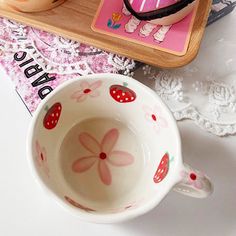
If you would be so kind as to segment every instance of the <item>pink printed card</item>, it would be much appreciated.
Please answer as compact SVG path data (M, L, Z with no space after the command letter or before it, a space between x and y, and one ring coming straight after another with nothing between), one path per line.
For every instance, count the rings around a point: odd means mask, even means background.
M182 56L186 54L196 14L197 6L195 10L181 21L177 23L172 25L166 26L155 25L145 21L140 21L130 14L124 5L122 0L101 0L99 8L92 24L92 29L97 32L105 34L111 36L127 40L128 41L136 43L173 54L175 55Z

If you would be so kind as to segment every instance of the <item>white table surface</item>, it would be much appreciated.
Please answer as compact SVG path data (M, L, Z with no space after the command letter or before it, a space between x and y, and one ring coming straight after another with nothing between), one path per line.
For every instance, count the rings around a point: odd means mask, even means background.
M77 235L84 235L141 236L236 236L236 136L219 138L200 129L190 121L178 122L182 138L184 158L186 162L208 174L214 183L215 190L213 196L202 200L186 197L172 192L163 200L159 206L146 215L126 223L115 225L98 225L81 222L75 217L57 205L51 198L47 196L35 182L30 172L26 157L26 144L27 132L31 117L16 93L10 80L0 67L0 105L1 109L0 118L0 236L22 235L26 236ZM227 16L207 29L204 41L215 39L211 36L218 30L218 26L223 26L230 16ZM231 26L232 30L232 35L236 33L236 27Z

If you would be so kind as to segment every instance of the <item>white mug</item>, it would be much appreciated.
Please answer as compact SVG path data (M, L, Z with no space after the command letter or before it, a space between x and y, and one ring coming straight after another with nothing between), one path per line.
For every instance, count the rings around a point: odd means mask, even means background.
M168 193L172 189L189 196L200 198L208 196L212 191L212 186L208 178L202 173L191 168L183 163L180 137L176 122L171 113L156 93L144 85L133 79L125 76L113 74L100 74L85 76L65 82L48 95L35 112L29 132L27 146L31 169L37 180L52 197L64 207L75 214L82 220L98 223L114 223L128 220L143 214L155 208Z

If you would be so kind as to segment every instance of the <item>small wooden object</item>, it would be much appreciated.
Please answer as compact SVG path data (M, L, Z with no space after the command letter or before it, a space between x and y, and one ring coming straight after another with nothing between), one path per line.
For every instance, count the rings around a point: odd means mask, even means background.
M100 2L100 0L68 0L63 4L51 10L37 13L22 13L5 10L0 7L0 15L34 27L60 35L87 44L112 52L152 65L164 68L172 68L184 66L193 60L197 54L199 49L201 40L204 32L211 6L212 0L199 0L199 5L196 16L187 53L183 56L178 56L165 52L150 48L146 46L141 46L135 43L125 41L127 40L117 38L94 32L91 28L92 22Z

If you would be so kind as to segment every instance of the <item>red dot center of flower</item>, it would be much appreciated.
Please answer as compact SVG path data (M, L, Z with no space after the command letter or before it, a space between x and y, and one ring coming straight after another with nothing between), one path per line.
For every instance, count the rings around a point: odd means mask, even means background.
M40 155L41 160L44 161L44 157L42 153Z
M83 91L85 94L92 92L91 91L91 89L88 89L88 88Z
M158 120L157 119L155 115L153 113L152 116L151 116L154 121Z
M192 180L196 180L197 178L196 174L192 173L191 172L190 177Z
M103 152L99 154L99 158L103 160L107 158L107 157L106 153Z

